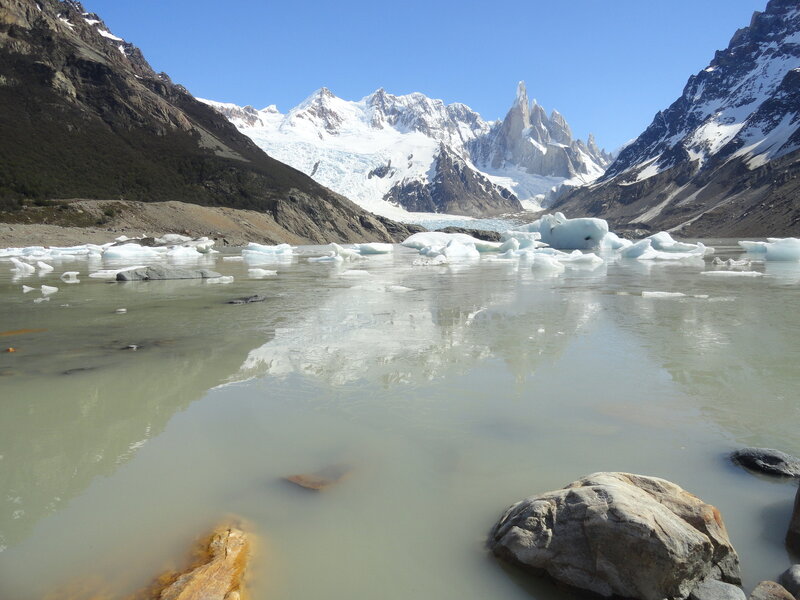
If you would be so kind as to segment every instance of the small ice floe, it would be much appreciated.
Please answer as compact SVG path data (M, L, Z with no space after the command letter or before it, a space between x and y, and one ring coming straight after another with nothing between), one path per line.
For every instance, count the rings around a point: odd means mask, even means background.
M386 287L386 290L392 292L403 293L407 292L414 291L413 288L405 287L407 286L397 285L390 285Z
M37 266L39 269L39 274L42 275L53 271L54 267L42 261L37 261Z
M715 257L712 262L712 265L721 267L734 268L742 268L749 267L752 261L746 259L736 260L731 258L726 261L724 261L718 257Z
M442 255L438 255L431 258L421 258L415 259L412 263L413 266L440 266L448 264L448 260L446 256Z
M36 298L32 301L37 304L44 302L50 301L50 297L49 296L45 296L43 297Z
M448 262L459 261L470 261L480 259L480 253L472 242L464 243L452 238L445 246L427 246L420 249L420 254L429 258L434 258L438 256L444 256Z
M239 262L244 261L244 257L242 256L225 256L221 258L223 261L234 262Z
M178 261L187 261L196 260L202 257L204 254L199 251L196 247L188 246L174 246L166 252L166 256L169 260Z
M277 271L258 268L249 268L248 271L248 276L253 279L259 279L267 277L272 277L277 276Z
M41 288L41 293L44 295L49 295L55 293L59 291L59 288L54 286L41 285L40 290Z
M217 277L206 278L205 281L212 284L228 284L234 281L234 276L221 276Z
M632 241L627 239L621 238L614 232L609 232L603 239L601 245L601 249L612 250L619 250L634 245Z
M498 251L502 244L499 242L492 242L479 239L464 233L448 233L436 231L430 232L422 232L414 234L401 243L403 246L416 249L421 251L426 248L441 248L446 246L451 242L456 242L463 245L472 246L478 253L493 252Z
M14 266L11 271L23 276L30 275L34 273L36 269L33 265L24 262L15 257L11 257L10 260Z
M28 293L34 290L36 288L25 285L22 285L22 289L23 293Z
M173 234L165 234L160 237L154 239L155 243L159 245L176 245L181 244L192 241L193 238L184 235L171 233ZM125 241L124 239L119 241Z
M564 264L554 256L547 254L533 254L531 267L534 272L553 274L557 274L563 272L565 268Z
M667 232L662 232L636 242L629 246L622 248L620 253L623 258L630 258L642 261L650 260L657 261L673 261L701 258L707 254L713 253L714 249L710 248L699 242L695 244L674 241Z
M681 298L686 297L686 294L679 292L650 291L642 291L641 296L644 298Z
M499 252L505 252L511 249L534 249L546 247L548 245L541 241L541 234L537 231L525 231L509 230L501 233L501 243L497 250Z
M78 278L79 272L77 271L68 271L63 273L60 277L62 281L68 284L74 284L80 282Z
M127 313L127 309L125 308L117 308L115 311L116 314L123 314Z
M143 246L133 243L122 243L124 244L109 247L105 249L102 255L103 259L108 260L129 260L156 259L162 257L165 249L160 249L153 247Z
M605 262L602 258L593 253L583 253L578 250L574 250L571 254L554 255L559 261L568 266L580 266L595 267Z
M368 271L361 269L349 269L351 270L346 270L341 273L340 276L343 277L357 278L370 277L371 275Z
M344 248L338 244L332 243L327 246L331 249L327 254L319 257L312 257L308 259L309 262L324 263L350 261L360 260L363 256L354 250Z
M394 248L393 244L387 243L361 243L354 245L354 250L360 254L365 255L388 254L393 252Z
M288 244L270 245L266 245L250 242L242 251L242 256L244 260L250 263L256 263L283 261L291 261L294 251L293 247Z
M771 261L800 261L800 238L767 238L766 242L741 241L737 243L746 251L751 254L756 254L763 255L764 260Z
M763 273L756 271L728 271L719 270L715 271L705 271L700 274L702 275L720 277L759 277L763 276Z

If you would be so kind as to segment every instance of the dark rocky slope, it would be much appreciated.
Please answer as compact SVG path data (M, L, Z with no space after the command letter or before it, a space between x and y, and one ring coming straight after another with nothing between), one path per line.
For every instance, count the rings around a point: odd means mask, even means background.
M795 0L770 0L764 12L755 13L749 26L736 32L726 50L717 52L709 66L690 78L681 96L667 109L658 113L649 127L634 142L627 146L599 180L559 199L553 207L572 216L603 216L616 228L633 227L676 230L684 235L702 236L717 235L800 235L800 201L798 197L800 166L800 7Z
M51 0L0 0L0 210L13 210L26 201L58 198L117 199L147 201L174 200L212 206L252 209L270 214L280 226L310 241L395 240L408 234L404 227L371 214L291 168L269 157L218 113L193 98L182 86L172 83L166 75L154 73L137 48L112 36L97 15L86 13L78 2Z

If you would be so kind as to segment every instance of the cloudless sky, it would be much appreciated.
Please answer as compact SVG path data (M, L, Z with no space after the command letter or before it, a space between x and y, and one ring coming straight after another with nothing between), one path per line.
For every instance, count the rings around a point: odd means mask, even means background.
M344 99L358 100L381 86L394 95L418 91L446 102L464 102L487 119L503 118L514 99L517 81L525 79L530 98L536 98L548 112L555 108L564 115L577 138L593 132L599 144L611 151L643 131L658 110L665 108L680 95L688 77L705 67L718 49L724 49L737 28L748 26L753 10L763 10L767 0L495 0L486 3L467 0L409 0L389 2L354 0L260 2L237 0L84 0L85 10L99 13L113 33L140 47L155 71L164 71L196 96L260 108L273 103L284 113L323 85Z

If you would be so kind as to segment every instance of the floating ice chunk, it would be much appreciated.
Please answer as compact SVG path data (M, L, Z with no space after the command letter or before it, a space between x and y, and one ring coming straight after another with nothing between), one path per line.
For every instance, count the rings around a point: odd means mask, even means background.
M75 283L79 283L77 277L80 273L77 271L67 271L62 274L60 278L66 283L70 284Z
M390 285L385 289L388 291L394 292L403 293L411 291L415 291L413 289L405 286L399 285Z
M766 261L800 261L800 239L790 237L788 238L768 238L768 242L758 242L740 241L739 245L749 253L763 253Z
M558 212L554 214L547 214L527 226L526 231L541 233L541 242L558 249L590 249L599 247L609 230L607 222L603 219L587 218L567 219L562 213Z
M701 275L716 276L724 277L728 276L758 277L763 276L763 273L756 271L725 271L720 270L716 271L705 271L701 273Z
M401 245L419 250L425 248L444 247L453 240L464 245L470 245L475 248L478 252L492 252L496 251L500 248L501 244L497 242L491 242L478 239L466 234L460 233L449 233L434 231L432 232L422 232L414 234L402 242Z
M662 231L645 238L651 240L652 247L656 250L670 252L690 252L697 249L697 244L679 242L673 239L669 233Z
M25 285L22 285L22 289L23 293L28 293L34 290L36 288Z
M546 254L533 254L532 269L536 271L555 273L559 273L565 270L564 264L554 256Z
M751 261L747 259L736 260L734 259L729 259L725 261L718 257L715 257L712 262L712 265L720 266L731 268L739 268L746 267L751 265Z
M232 262L234 261L239 262L244 261L244 257L242 256L225 256L221 258L224 261L228 261Z
M433 266L448 265L448 259L442 253L431 258L419 258L414 260L412 264L414 266Z
M36 270L34 266L24 262L15 257L11 257L10 260L16 266L10 270L17 273L20 275L28 275L33 274Z
M498 251L504 252L511 248L505 244L515 239L517 243L516 249L530 248L534 249L548 246L541 241L541 234L537 231L524 231L508 230L501 234L502 243Z
M249 268L248 271L248 276L251 278L255 278L260 279L260 278L277 276L277 271L258 268Z
M654 248L651 238L646 238L622 249L620 254L624 258L633 258L644 261L647 260L681 260L702 258L709 249L701 243L693 244L688 244L693 248L688 251L672 251L658 250Z
M103 259L116 260L140 260L143 258L158 258L162 256L162 252L155 248L132 243L127 243L106 248L103 254Z
M642 291L642 298L673 298L686 297L686 294L679 292L648 291Z
M394 249L393 244L387 243L361 243L359 244L355 244L355 250L362 255L383 254L391 253Z
M242 256L247 263L252 264L260 264L278 262L291 262L294 251L293 247L288 244L271 245L264 245L251 242L242 251Z
M99 270L95 272L89 274L89 278L100 279L104 279L115 280L118 273L126 271L139 269L143 269L148 268L144 265L135 265L119 269L109 269Z
M615 233L609 231L603 239L601 246L603 249L618 250L634 245L632 241L627 239L621 238Z
M125 314L127 313L127 309L125 308L117 308L115 311L116 314Z
M181 244L192 241L191 237L179 234L173 234L166 234L162 236L155 239L155 243L159 245L168 245Z
M350 270L346 270L341 273L341 277L359 277L357 278L365 277L369 277L372 275L368 271L361 269L352 269Z
M313 263L320 263L343 262L344 258L332 251L327 254L323 256L317 257L312 257L308 258L308 262Z
M595 266L605 262L602 258L593 253L583 253L578 250L574 250L571 254L563 255L554 255L560 262L572 265ZM543 255L546 253L540 252L538 253Z
M37 304L48 301L50 301L50 297L44 296L46 297L42 297L36 298L32 301Z
M192 246L175 246L168 251L166 255L169 259L176 260L195 260L201 258L204 253L199 252L197 248Z
M58 287L43 285L41 285L41 293L44 295L49 295L59 291Z
M213 277L204 279L205 282L211 284L228 284L234 281L234 276L221 276L219 277Z
M48 273L54 270L54 267L42 261L37 261L37 266L39 269L40 274L43 274Z
M498 250L501 253L505 253L509 251L517 251L520 247L520 243L518 239L513 237L504 240Z

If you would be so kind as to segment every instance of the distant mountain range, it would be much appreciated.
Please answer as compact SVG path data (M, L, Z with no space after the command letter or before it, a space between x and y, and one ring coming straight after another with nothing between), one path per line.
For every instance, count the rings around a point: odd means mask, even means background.
M638 227L655 230L666 229L685 235L800 235L800 55L800 4L795 0L770 0L764 12L755 13L748 27L736 31L726 50L718 52L707 67L689 78L681 96L668 109L658 112L650 126L622 151L603 176L593 183L564 195L553 206L572 216L585 215L607 217L615 227Z
M591 136L586 142L573 139L568 123L556 110L548 116L538 103L529 101L524 83L520 82L513 105L503 121L487 121L463 103L447 104L419 93L397 96L380 89L359 101L345 101L323 87L284 115L273 105L261 110L201 99L221 113L270 155L291 165L375 213L396 217L408 211L436 212L475 216L489 216L538 207L557 186L576 186L599 178L613 157L599 148Z
M406 237L408 228L371 214L306 175L271 158L219 114L197 100L163 73L155 73L135 46L112 34L99 16L84 11L80 3L69 0L1 0L0 5L0 211L16 211L24 201L73 198L153 201L174 200L213 206L254 209L269 215L279 227L311 242L389 240Z

